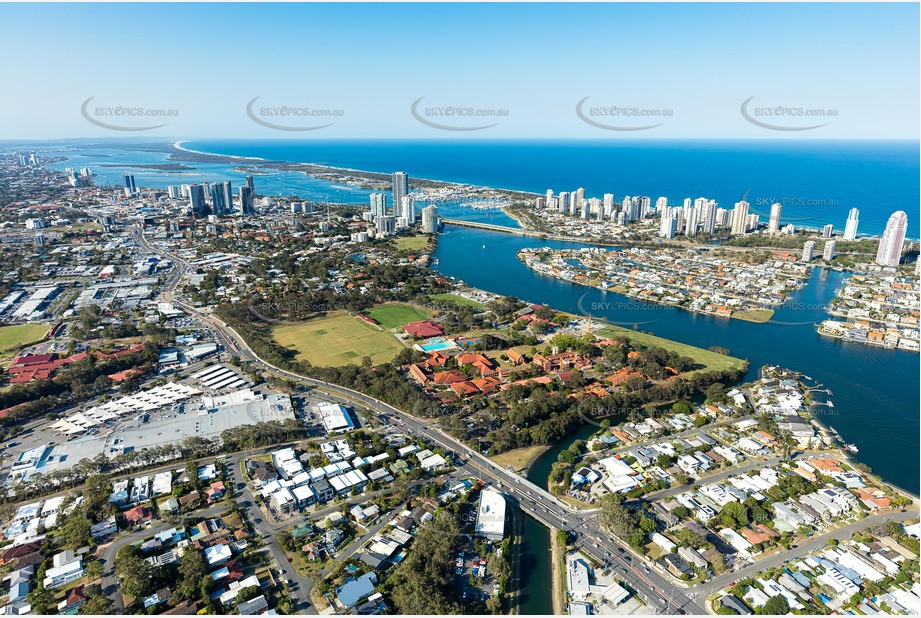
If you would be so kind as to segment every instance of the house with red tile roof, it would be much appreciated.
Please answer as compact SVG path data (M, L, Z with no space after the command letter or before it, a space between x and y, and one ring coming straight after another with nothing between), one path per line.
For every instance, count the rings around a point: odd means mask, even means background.
M127 370L111 374L110 373L107 377L114 382L122 382L128 379L140 371L136 369L127 369Z
M467 379L465 375L459 371L455 370L449 370L440 372L434 374L433 380L436 385L449 385L455 383L464 381Z
M408 372L411 377L416 380L419 384L423 386L427 384L430 379L428 375L425 370L421 368L419 364L410 364L408 367Z
M129 525L135 526L148 521L152 519L153 515L150 510L143 506L137 506L131 509L130 509L124 513L124 518Z
M459 396L468 396L476 394L480 392L476 385L469 381L465 380L464 381L452 383L449 387Z
M479 353L469 352L465 352L457 355L457 361L459 366L470 364L472 365L478 362L483 363L489 366L492 366L492 361L485 356Z
M623 367L612 375L609 379L613 386L619 386L628 380L628 379L636 377L641 379L646 380L646 376L640 372L628 367Z
M450 357L445 353L438 351L433 351L428 354L424 362L431 369L444 366Z
M891 500L881 489L872 489L860 488L856 490L859 498L865 505L874 510L877 510L881 508L886 508L891 506Z
M218 481L211 483L210 488L206 492L207 500L212 501L220 499L226 491L226 487L222 481Z
M411 322L403 326L403 330L408 334L417 338L427 338L445 335L445 329L440 325L424 319L423 321Z
M825 474L834 473L843 473L844 471L840 464L841 463L838 459L830 458L812 458L806 461L809 465Z
M525 356L514 349L509 349L507 353L510 362L514 365L521 365L527 362Z
M564 352L545 356L539 353L533 356L532 363L537 366L542 370L546 372L557 370L567 369L577 365L581 358L576 352Z
M747 541L753 545L757 545L779 536L775 531L762 524L753 524L749 527L743 528L739 532L745 537Z
M517 385L527 386L536 384L541 385L550 385L553 381L553 377L544 375L532 378L527 378L504 384L500 387L502 390L506 390L512 386Z
M52 353L48 354L27 354L16 357L10 365L10 367L17 366L27 367L28 366L45 364L56 360L58 357L57 353Z
M471 381L477 388L481 392L488 395L494 393L499 389L501 382L497 379L490 377L482 377L484 378L476 379Z

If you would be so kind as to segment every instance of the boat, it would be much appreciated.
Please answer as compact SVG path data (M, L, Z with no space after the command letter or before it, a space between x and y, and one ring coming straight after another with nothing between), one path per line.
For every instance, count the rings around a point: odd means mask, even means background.
M856 453L860 452L859 451L858 447L856 445L849 443L845 444L844 443L844 448L851 452Z

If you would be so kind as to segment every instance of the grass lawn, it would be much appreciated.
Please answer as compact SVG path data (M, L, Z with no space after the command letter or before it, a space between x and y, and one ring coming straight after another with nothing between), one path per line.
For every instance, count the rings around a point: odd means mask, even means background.
M47 231L60 232L83 232L91 230L102 232L103 227L97 223L84 223L82 224L77 224L47 228Z
M469 306L477 308L481 308L485 306L479 302L456 294L448 293L442 293L429 296L434 300L437 300L450 302L460 306Z
M416 236L414 237L400 237L396 239L396 245L398 250L407 251L423 251L428 245L430 241L430 236Z
M773 317L774 311L770 309L753 309L751 310L741 310L735 311L731 314L731 318L743 320L758 323L766 323Z
M380 330L356 317L345 314L336 314L296 324L278 326L273 329L273 338L282 346L295 349L299 358L318 366L342 366L352 364L359 364L364 356L370 356L373 364L380 364L391 360L403 349L403 345L389 333Z
M528 447L510 450L488 458L503 468L510 466L517 472L525 469L532 460L539 454L547 448L546 446L539 445Z
M50 326L46 324L23 324L0 327L0 353L7 352L41 340L50 331Z
M609 336L624 336L642 345L660 347L694 359L698 363L705 366L702 370L709 370L741 367L745 362L744 360L658 337L649 334L611 325L606 325L594 332L598 334Z
M378 322L384 328L389 329L393 329L401 327L406 324L411 322L429 319L433 314L427 310L400 303L389 303L374 307L364 313Z

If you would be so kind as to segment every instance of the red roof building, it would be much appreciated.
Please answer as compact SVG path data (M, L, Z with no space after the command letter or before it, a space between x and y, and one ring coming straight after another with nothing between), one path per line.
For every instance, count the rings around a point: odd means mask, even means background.
M467 396L476 394L480 392L476 385L469 381L465 380L451 384L450 388L459 396Z
M435 384L440 385L450 385L458 382L462 382L466 380L466 376L461 372L454 370L449 370L436 373L433 377Z
M152 512L144 506L137 506L125 512L124 515L125 520L131 525L137 525L152 519Z
M417 338L427 338L445 335L445 330L440 324L436 324L426 320L406 324L403 328L405 332Z

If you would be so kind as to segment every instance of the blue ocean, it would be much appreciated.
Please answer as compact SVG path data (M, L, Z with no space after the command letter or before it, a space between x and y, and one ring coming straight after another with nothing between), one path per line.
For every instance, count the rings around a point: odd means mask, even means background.
M587 195L600 197L605 193L669 198L671 204L681 204L686 197L715 199L726 209L744 197L765 220L773 202L783 204L783 222L815 229L831 223L842 232L849 209L856 207L860 210L860 235L880 235L891 212L904 209L909 215L909 238L918 237L919 187L919 146L917 141L703 140L507 140L500 141L364 140L197 140L182 143L185 148L206 152L296 162L306 162L378 172L407 171L411 176L541 193L551 188L556 192L585 187Z
M281 161L304 162L379 172L406 171L412 176L542 193L550 187L556 192L584 187L588 196L615 195L665 196L674 204L686 198L709 197L728 207L744 196L765 218L772 202L784 204L782 223L818 228L830 222L841 231L850 207L860 208L860 235L880 234L891 212L901 209L909 213L909 237L918 238L919 159L917 142L715 141L273 141L205 140L182 143L189 150ZM796 294L797 305L778 315L776 322L760 325L676 311L600 311L597 317L635 328L701 347L721 344L738 357L750 359L750 380L763 364L779 364L806 373L833 391L823 420L861 448L857 458L893 483L916 493L919 488L919 421L918 354L835 341L817 335L814 324L824 319L824 311L801 309L824 306L841 285L843 273L816 268L807 287ZM449 226L441 236L436 254L441 272L471 285L576 312L585 299L603 301L617 297L539 276L526 268L514 257L520 248L535 245L536 239ZM100 143L94 146L36 145L36 152L68 157L55 168L91 166L102 183L121 184L124 172L134 173L139 186L163 188L171 184L229 179L239 185L247 171L222 163L187 163L185 169L164 171L144 167L172 162L167 152ZM268 195L296 195L305 199L367 204L369 191L312 178L298 172L273 172L256 176L257 192ZM441 215L515 226L515 221L501 212L440 204Z

